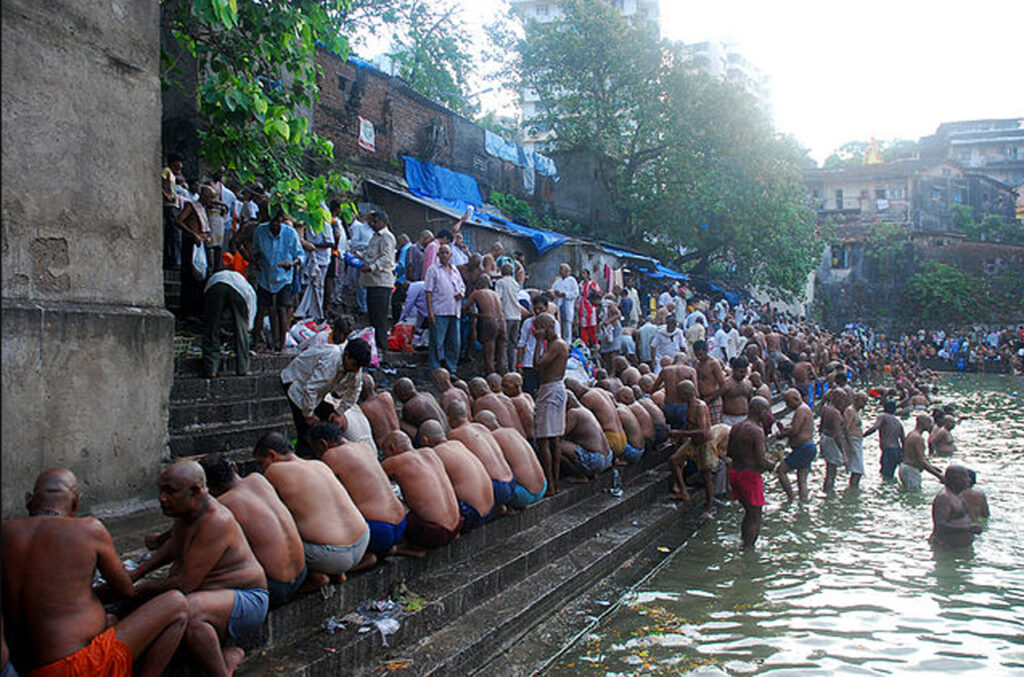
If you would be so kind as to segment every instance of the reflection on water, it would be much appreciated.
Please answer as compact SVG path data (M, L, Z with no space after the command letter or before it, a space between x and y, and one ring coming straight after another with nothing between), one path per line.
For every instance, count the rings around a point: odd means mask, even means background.
M555 674L770 674L777 675L961 672L989 675L1024 674L1024 469L1024 382L1019 377L954 375L941 379L940 401L953 403L962 422L952 431L959 449L952 459L978 471L978 486L988 493L992 518L971 549L953 552L932 550L927 538L931 530L930 502L941 485L926 473L924 493L913 496L879 480L877 434L865 442L866 475L858 493L847 490L841 470L837 496L825 501L820 492L824 466L817 460L810 482L816 490L808 505L787 504L775 478L767 481L768 503L757 549L743 552L738 536L742 509L734 502L718 511L715 521L705 523L671 561L596 631L570 650L552 670ZM864 417L866 428L878 411L871 404ZM942 468L950 459L934 459Z

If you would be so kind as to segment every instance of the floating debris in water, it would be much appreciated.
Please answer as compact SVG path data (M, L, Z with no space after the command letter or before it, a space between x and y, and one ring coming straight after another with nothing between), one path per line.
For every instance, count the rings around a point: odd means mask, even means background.
M660 546L656 549L661 552L663 553L667 553L671 552L671 549L665 546Z

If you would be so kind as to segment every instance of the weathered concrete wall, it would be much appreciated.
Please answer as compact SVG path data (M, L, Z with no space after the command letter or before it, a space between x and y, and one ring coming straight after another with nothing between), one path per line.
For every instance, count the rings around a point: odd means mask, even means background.
M168 398L172 377L173 319L162 308L160 166L159 3L131 1L4 0L2 11L3 193L2 197L3 375L2 481L4 518L19 513L22 495L39 469L60 463L72 467L89 491L91 507L105 507L156 493L153 483L166 447Z

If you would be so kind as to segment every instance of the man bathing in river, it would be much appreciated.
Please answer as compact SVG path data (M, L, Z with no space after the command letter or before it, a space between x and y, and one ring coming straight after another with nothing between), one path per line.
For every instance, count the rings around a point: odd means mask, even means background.
M847 433L840 407L844 404L844 392L840 390L832 390L825 394L822 399L819 427L819 443L821 458L826 462L826 469L823 490L826 494L830 494L834 489L834 483L838 468L844 461L844 451L848 446Z
M879 446L881 450L880 463L880 472L883 480L890 480L894 479L896 469L901 462L905 437L903 426L899 419L895 417L896 403L890 400L886 400L883 405L883 412L879 414L872 426L864 432L864 437L871 435L877 430L879 435Z
M744 547L752 547L758 538L765 501L762 472L772 470L774 466L766 457L767 448L764 423L770 413L770 405L767 399L756 396L751 400L747 419L734 425L729 433L727 454L731 462L729 478L733 493L733 497L739 499L744 508L744 516L741 526L741 535Z
M864 473L863 444L863 426L860 412L867 403L867 396L863 393L857 392L845 410L843 416L843 422L845 433L845 438L848 446L845 450L846 469L850 475L849 486L854 489L858 488L860 480Z
M778 436L787 438L791 451L776 468L777 475L789 500L792 501L795 497L792 486L787 474L790 470L796 470L800 501L806 501L808 497L807 481L811 464L818 452L813 442L814 430L813 415L808 405L804 403L798 390L791 388L783 393L783 399L788 409L794 412L789 426L785 426L780 420L777 424Z
M670 497L677 500L690 501L690 495L685 485L683 469L688 457L693 459L701 476L705 490L706 508L701 518L710 518L714 495L712 474L718 461L714 445L709 438L711 424L709 406L697 396L696 387L689 381L681 381L676 385L687 407L687 421L685 430L673 430L672 436L687 438L668 461L674 477L673 492Z
M929 437L928 442L929 453L933 456L952 456L956 450L956 446L951 433L956 424L956 419L950 415L945 415L940 419L935 419L936 425Z
M972 544L975 535L982 532L982 526L971 518L968 507L961 494L970 487L970 478L968 469L958 465L950 465L946 470L942 478L944 487L933 500L932 507L933 529L930 539L936 545L952 548L961 548Z
M943 473L926 459L926 444L922 433L933 430L933 420L928 414L919 414L916 418L916 427L906 438L902 461L899 467L899 479L905 489L911 492L918 492L922 489L921 471L927 471L943 482Z

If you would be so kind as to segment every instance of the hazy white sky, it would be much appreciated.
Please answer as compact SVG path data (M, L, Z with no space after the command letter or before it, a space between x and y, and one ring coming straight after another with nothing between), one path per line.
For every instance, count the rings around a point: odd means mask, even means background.
M965 3L946 0L864 0L841 2L814 0L661 0L661 26L664 37L689 42L716 40L732 41L746 58L771 78L771 100L777 130L794 135L819 162L843 142L858 139L916 138L933 132L940 122L976 118L1024 117L1024 0L974 0ZM476 30L506 6L505 0L461 0L470 29L467 34L478 50L487 48ZM485 109L504 107L489 94L481 97Z

